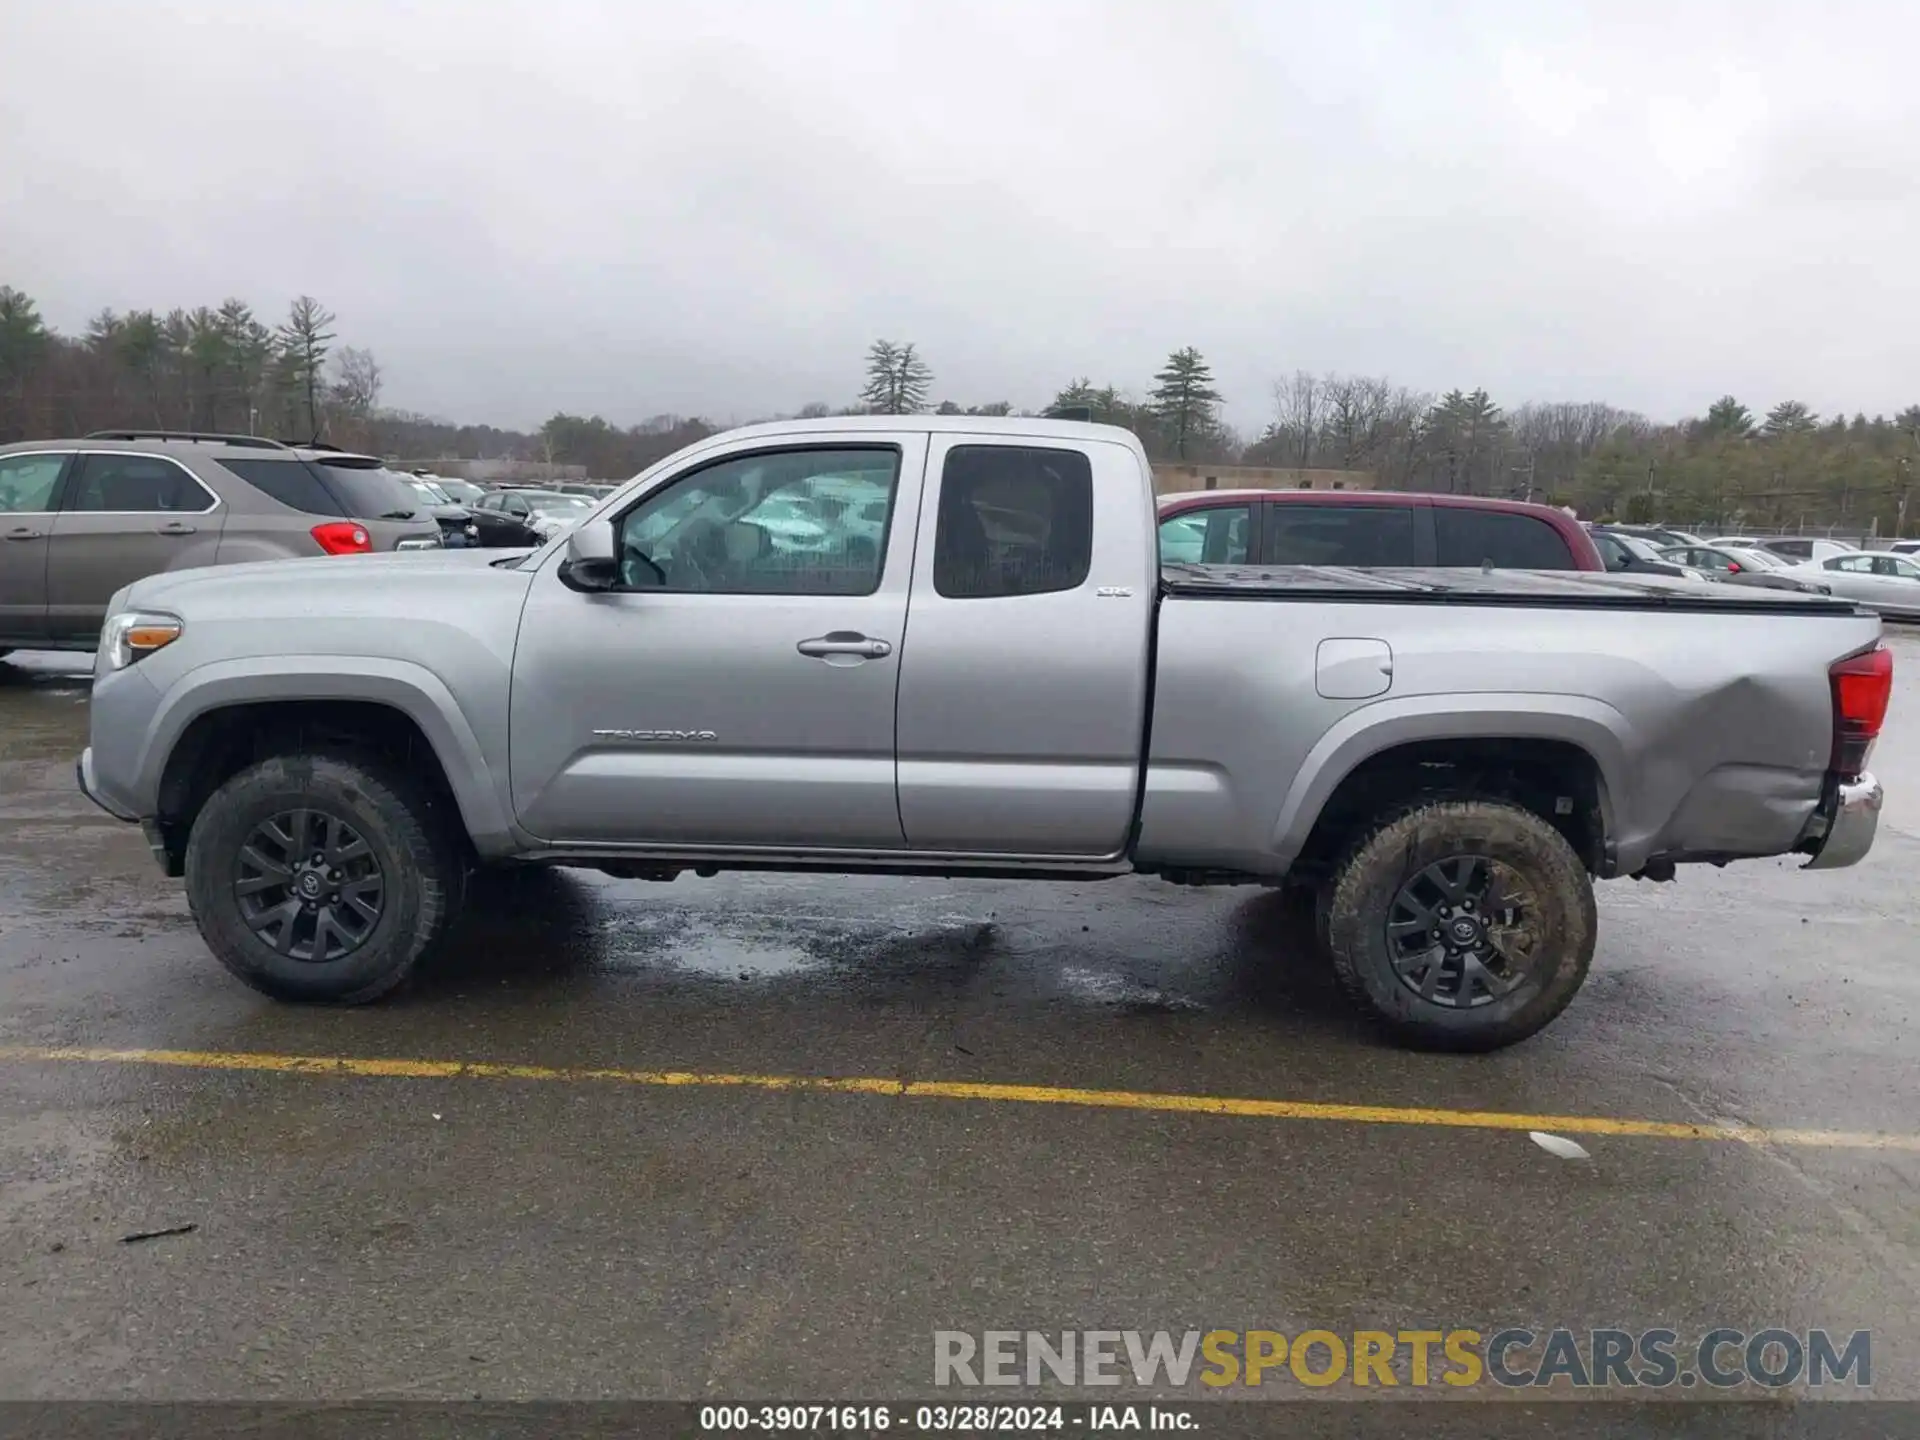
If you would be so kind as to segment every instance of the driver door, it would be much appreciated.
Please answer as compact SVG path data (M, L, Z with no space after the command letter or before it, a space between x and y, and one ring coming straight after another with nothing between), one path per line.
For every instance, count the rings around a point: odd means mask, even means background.
M862 431L770 447L745 441L705 453L613 514L587 523L613 525L623 584L615 592L584 594L569 589L556 574L565 549L551 556L530 589L514 661L511 708L511 782L516 813L525 829L550 842L687 848L886 851L904 848L895 781L895 706L927 435Z

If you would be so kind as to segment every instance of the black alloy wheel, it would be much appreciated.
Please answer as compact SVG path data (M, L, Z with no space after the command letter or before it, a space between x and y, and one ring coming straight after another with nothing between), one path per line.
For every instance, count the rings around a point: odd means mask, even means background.
M279 954L301 962L328 962L342 959L360 949L376 930L386 902L387 880L372 846L348 820L318 809L296 809L275 813L256 824L237 853L233 886L241 918L255 936Z
M1493 1003L1526 982L1540 937L1537 926L1541 906L1525 881L1513 868L1487 856L1468 854L1449 857L1426 866L1404 881L1387 909L1386 932L1388 955L1401 983L1424 1001L1466 1010Z

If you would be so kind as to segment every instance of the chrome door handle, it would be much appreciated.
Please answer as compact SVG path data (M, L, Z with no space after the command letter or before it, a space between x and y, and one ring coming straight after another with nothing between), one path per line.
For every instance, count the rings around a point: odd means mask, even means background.
M812 657L843 655L872 659L882 658L890 654L892 647L889 642L864 636L856 632L835 631L823 636L799 641L796 648L801 654Z
M158 527L158 533L165 535L183 535L195 533L197 527L181 521L170 521Z
M7 540L18 541L23 541L41 538L43 532L35 528L24 526L18 526L4 533Z

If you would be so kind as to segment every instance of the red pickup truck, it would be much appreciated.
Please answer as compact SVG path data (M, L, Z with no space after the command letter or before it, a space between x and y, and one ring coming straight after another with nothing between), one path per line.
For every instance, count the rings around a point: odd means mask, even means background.
M1604 571L1605 565L1593 541L1576 519L1555 507L1490 498L1408 492L1277 490L1214 490L1165 495L1158 500L1160 557L1166 562L1357 567L1491 566L1503 569Z

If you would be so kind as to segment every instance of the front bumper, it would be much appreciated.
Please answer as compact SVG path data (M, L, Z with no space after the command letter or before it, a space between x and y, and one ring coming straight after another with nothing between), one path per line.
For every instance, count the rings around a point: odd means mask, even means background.
M138 816L123 812L103 797L94 781L92 749L88 746L76 760L76 780L81 793L100 808L117 819L129 822L137 820Z
M1824 834L1805 869L1839 868L1854 865L1867 854L1874 841L1884 798L1884 789L1872 774L1864 773L1854 779L1840 781Z
M177 877L184 872L169 847L157 820L128 814L108 801L100 792L94 779L91 747L87 747L76 761L76 782L82 794L105 812L117 819L128 822L138 822L151 853L167 875Z

